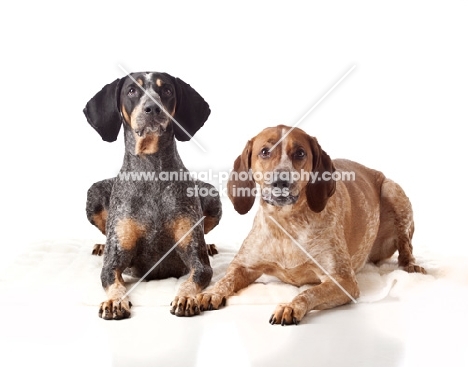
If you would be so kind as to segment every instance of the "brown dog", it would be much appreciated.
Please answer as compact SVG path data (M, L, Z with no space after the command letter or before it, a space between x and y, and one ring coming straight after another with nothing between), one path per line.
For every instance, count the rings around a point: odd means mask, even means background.
M256 183L261 187L261 202L251 230L229 267L225 276L206 292L198 295L199 304L204 310L217 309L225 303L226 298L252 283L263 274L274 275L284 282L297 286L308 284L314 285L298 295L288 304L279 304L270 319L271 324L296 324L311 310L327 309L348 303L360 295L355 275L368 261L375 263L390 257L398 250L398 263L408 272L426 273L423 268L415 264L411 243L414 227L411 203L399 185L388 179L380 172L351 161L341 159L332 161L314 138L297 128L288 133L289 127L281 125L266 129L248 142L243 152L236 160L228 184L228 192L235 209L241 214L247 213L254 203Z

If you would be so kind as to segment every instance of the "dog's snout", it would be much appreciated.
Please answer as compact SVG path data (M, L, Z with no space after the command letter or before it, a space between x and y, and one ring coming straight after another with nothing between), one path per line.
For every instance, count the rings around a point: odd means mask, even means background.
M262 198L269 204L277 206L282 206L294 204L298 198L298 192L296 182L291 171L282 169L278 169L268 173L265 178L262 190Z
M288 189L290 186L290 182L288 181L279 179L273 182L272 185L275 188L284 189Z
M275 188L284 189L289 189L291 186L294 180L293 181L292 173L288 170L284 170L280 169L282 170L276 170L266 178L266 183L270 185Z
M152 105L146 105L143 109L146 115L147 114L154 114L158 115L161 113L161 109L158 105L154 104L150 104Z

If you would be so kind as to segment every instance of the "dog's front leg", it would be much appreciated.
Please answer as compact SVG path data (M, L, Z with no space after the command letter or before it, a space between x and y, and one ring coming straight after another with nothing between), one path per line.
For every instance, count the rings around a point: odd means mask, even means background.
M320 284L312 287L302 292L297 296L289 304L278 304L270 319L270 324L278 324L285 325L298 324L309 311L314 310L321 310L335 307L349 303L359 296L359 289L354 274L346 278L333 275L333 279L338 282L339 286L328 277Z
M216 310L225 305L227 298L252 283L262 275L262 271L249 268L236 263L235 260L229 266L225 276L206 292L202 293L197 296L198 301L202 310Z
M108 271L104 267L101 276L102 282L107 295L107 300L100 304L99 313L100 317L106 320L112 320L110 319L118 320L128 318L130 317L130 311L131 303L126 295L126 288L122 276L122 269L117 269L113 271Z
M171 303L171 307L170 312L177 316L188 316L188 317L200 314L201 309L196 297L199 292L208 285L211 279L213 272L209 263L204 263L200 261L193 261L191 265L192 268L186 281L182 283L174 299Z
M176 251L189 270L189 277L179 288L177 294L171 304L170 312L177 316L192 316L200 314L200 308L196 298L197 294L209 284L212 278L213 272L209 261L207 249L204 239L203 226L201 224L194 228L192 227L193 221L190 216L183 216L176 220L173 225L174 239L178 244ZM189 228L193 228L192 232Z
M103 267L101 273L101 281L107 295L107 300L100 304L99 313L100 317L107 320L118 320L130 317L130 311L131 303L128 297L124 281L122 277L123 272L130 264L135 251L137 242L144 232L144 228L133 220L128 219L118 220L116 226L111 226L108 234L104 252Z

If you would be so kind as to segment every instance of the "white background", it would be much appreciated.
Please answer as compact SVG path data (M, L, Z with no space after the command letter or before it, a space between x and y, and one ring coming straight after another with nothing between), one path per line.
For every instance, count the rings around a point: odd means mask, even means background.
M468 5L466 1L404 1L234 2L118 1L108 2L88 1L72 2L30 1L2 4L0 26L1 48L1 214L1 264L7 262L30 242L46 239L69 238L101 238L97 230L88 223L85 214L86 191L93 182L116 175L121 164L124 148L122 138L111 144L104 142L87 123L82 111L88 100L106 84L124 75L118 64L131 71L165 71L191 84L211 105L212 115L195 138L207 149L205 154L193 142L179 143L179 153L190 170L228 170L248 139L267 126L295 123L353 64L356 68L299 126L316 137L332 158L349 158L378 169L402 185L413 204L416 226L414 247L425 246L443 254L466 254L467 198L466 145L463 125L468 122ZM251 225L252 214L242 217L235 214L229 202L224 200L224 219L210 235L211 241L237 244L244 238Z

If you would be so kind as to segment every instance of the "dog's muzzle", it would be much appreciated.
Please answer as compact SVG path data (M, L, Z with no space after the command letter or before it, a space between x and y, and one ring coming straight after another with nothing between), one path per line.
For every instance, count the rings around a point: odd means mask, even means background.
M266 202L271 205L278 206L283 206L295 204L297 202L299 195L295 193L297 192L295 183L288 180L278 179L266 185L262 189L262 199Z
M166 131L168 124L170 120L170 116L163 109L161 104L156 104L153 100L149 100L142 106L141 111L137 117L136 122L137 128L135 128L135 132L139 137L143 137L149 134L156 134L160 136Z

